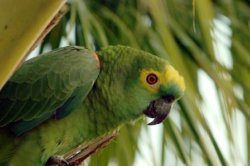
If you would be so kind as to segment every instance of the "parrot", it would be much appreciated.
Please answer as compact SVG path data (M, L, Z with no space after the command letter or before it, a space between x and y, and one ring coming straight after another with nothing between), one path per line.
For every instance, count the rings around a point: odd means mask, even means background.
M68 46L56 49L25 61L15 72L0 91L0 165L19 166L25 166L61 165L76 165L77 161L82 161L80 153L84 148L83 144L104 137L104 140L100 139L98 141L100 145L105 145L108 140L116 136L115 132L123 125L145 116L153 119L148 125L154 125L162 123L169 113L173 105L177 101L184 95L185 87L184 79L174 67L165 59L147 52L127 46L119 45L114 46L106 46L97 51L93 51L80 46ZM68 160L70 157L71 164L63 156L68 153ZM74 156L78 156L76 160Z

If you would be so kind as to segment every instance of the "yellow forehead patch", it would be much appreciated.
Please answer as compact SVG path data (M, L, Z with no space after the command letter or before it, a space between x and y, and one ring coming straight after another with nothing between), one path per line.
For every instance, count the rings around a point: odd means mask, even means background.
M157 92L159 89L161 84L175 83L175 84L179 85L180 88L183 92L185 89L185 85L183 77L179 75L178 71L175 70L171 65L167 65L164 72L162 73L159 72L152 69L145 69L141 70L140 79L143 84L149 91L153 92ZM158 80L156 84L150 85L147 81L147 76L152 73L156 75L158 78Z
M165 77L166 81L165 79L166 84L168 82L173 82L177 84L181 89L183 92L185 89L185 85L183 77L180 75L179 75L178 71L174 69L171 65L167 65L166 68Z

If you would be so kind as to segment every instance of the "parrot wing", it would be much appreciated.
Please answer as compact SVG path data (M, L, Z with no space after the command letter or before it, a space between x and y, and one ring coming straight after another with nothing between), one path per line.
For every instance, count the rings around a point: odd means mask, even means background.
M18 135L37 126L38 125L53 116L58 119L63 118L76 108L84 99L91 89L99 73L99 63L97 55L95 53L81 47L74 47L71 46L59 49L34 58L27 61L21 66L6 84L0 92L0 126L11 126L12 131Z

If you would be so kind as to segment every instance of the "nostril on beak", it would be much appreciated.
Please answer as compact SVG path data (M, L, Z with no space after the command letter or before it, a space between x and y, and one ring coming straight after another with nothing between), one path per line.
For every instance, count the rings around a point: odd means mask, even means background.
M162 97L164 100L165 101L168 103L172 103L175 99L175 96L171 95L166 95Z

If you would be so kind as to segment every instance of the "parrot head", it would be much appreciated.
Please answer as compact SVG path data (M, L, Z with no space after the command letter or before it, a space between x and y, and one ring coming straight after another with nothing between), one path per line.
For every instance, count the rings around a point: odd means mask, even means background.
M185 89L185 86L183 77L179 75L179 73L170 65L165 62L164 66L165 65L162 70L152 69L153 68L147 69L143 69L140 73L140 80L147 90L153 93L157 94L157 99L151 101L147 108L144 110L144 114L149 117L155 119L148 125L153 125L161 123L167 116L169 113L174 103L182 96Z
M153 125L161 123L166 118L175 102L182 97L185 89L184 78L165 60L149 53L124 46L116 46L114 47L110 46L100 52L101 68L101 72L98 79L99 84L107 86L100 89L104 95L109 93L113 95L106 96L106 101L107 105L113 105L110 109L114 110L116 116L124 117L129 116L128 119L135 119L144 113L146 116L155 119L148 125Z

